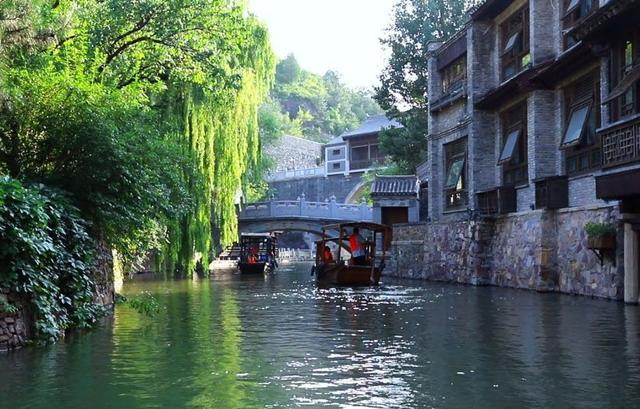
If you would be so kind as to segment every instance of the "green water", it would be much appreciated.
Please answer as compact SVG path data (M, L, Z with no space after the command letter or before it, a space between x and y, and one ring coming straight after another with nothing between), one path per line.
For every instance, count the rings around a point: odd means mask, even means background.
M640 408L640 314L637 307L593 299L501 289L468 287L388 280L379 288L345 289L317 289L309 276L309 265L280 268L275 275L255 277L224 275L201 281L138 281L126 284L125 293L134 294L147 290L155 294L163 308L159 315L150 319L122 305L98 330L71 336L64 342L42 349L32 348L0 355L0 408L253 408L308 407L371 408Z

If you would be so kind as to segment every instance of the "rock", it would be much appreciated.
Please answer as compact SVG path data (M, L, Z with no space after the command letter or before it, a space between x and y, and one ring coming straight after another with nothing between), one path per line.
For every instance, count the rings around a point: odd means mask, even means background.
M11 338L8 335L0 335L0 342L6 342Z
M8 329L11 334L15 334L16 333L15 328L15 326L13 325L9 325Z
M6 316L5 321L7 324L11 324L15 323L15 319L12 317L7 317Z
M25 332L25 328L26 329L22 320L18 320L15 325L16 331L16 332L20 334Z

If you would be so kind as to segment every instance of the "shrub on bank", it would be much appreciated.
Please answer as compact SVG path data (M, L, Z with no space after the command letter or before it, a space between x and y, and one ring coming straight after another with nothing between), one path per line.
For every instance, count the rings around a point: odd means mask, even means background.
M39 186L25 186L18 181L8 177L0 177L0 267L0 287L8 288L23 297L34 313L34 338L41 342L52 342L58 340L68 328L84 328L92 326L103 312L103 308L95 304L93 298L95 287L93 277L95 246L87 231L87 224L80 216L78 211L61 192Z

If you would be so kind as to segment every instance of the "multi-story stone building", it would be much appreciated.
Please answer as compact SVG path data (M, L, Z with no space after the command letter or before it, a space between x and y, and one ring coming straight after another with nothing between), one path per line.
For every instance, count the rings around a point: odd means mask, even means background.
M428 223L395 228L396 254L414 254L411 260L396 258L395 275L581 294L638 302L640 195L640 0L487 0L470 11L467 24L445 43L430 43L428 160L418 169L426 194ZM618 229L616 250L589 249L584 226L588 222L611 223Z

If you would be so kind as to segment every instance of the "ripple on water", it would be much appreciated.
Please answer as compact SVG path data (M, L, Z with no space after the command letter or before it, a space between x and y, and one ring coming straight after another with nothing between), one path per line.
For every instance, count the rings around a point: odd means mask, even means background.
M129 283L126 289L131 295L146 289L156 295L164 310L156 317L147 318L121 305L112 320L99 329L44 350L28 350L0 357L0 368L11 367L11 371L0 370L0 396L25 397L9 403L11 408L84 408L89 401L96 408L163 407L228 408L335 407L348 408L489 408L640 407L640 315L637 309L591 299L490 288L461 287L411 282L391 282L378 288L316 288L305 267L280 269L277 274L262 277L218 276L209 281L150 281ZM6 407L7 400L0 399L0 408Z

